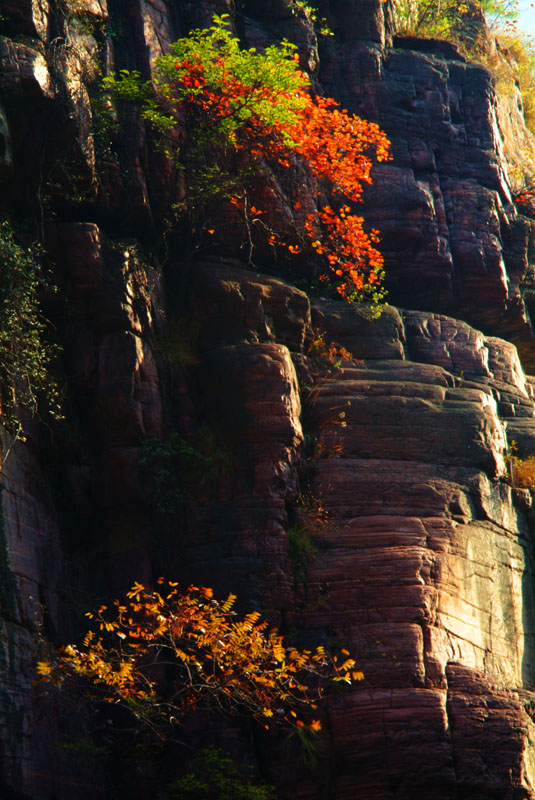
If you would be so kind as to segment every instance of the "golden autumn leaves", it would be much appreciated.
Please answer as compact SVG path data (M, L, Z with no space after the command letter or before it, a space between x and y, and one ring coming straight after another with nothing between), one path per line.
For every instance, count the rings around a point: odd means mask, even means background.
M125 706L140 720L157 730L181 719L187 714L198 709L211 709L224 714L248 714L268 729L284 724L316 732L322 727L318 718L307 723L300 717L313 711L331 681L349 683L363 679L347 649L333 657L321 646L312 651L285 645L283 637L254 611L238 620L233 608L236 597L230 594L225 601L215 600L211 588L191 586L181 593L177 583L159 580L161 591L151 590L136 582L123 601L115 600L113 610L104 605L88 615L94 627L86 634L81 647L67 645L59 650L55 660L38 662L37 671L42 678L61 687L74 683L83 685L90 698Z

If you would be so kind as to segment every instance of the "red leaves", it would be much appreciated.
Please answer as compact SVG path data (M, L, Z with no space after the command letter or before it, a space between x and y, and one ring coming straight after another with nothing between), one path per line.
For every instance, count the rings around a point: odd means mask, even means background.
M389 140L377 125L350 113L331 99L309 94L309 78L298 69L298 58L282 48L279 56L264 56L265 69L258 63L259 53L243 50L216 16L211 32L192 35L189 46L181 49L185 56L176 59L157 89L189 125L193 141L206 139L206 161L228 158L229 151L244 154L253 174L256 166L259 175L268 164L274 172L304 167L319 185L318 198L330 198L331 204L318 201L317 213L305 215L304 228L305 239L325 265L324 277L347 300L370 299L378 303L383 295L380 286L383 274L383 259L377 247L377 231L366 232L361 219L348 203L362 202L363 188L371 182L372 164L389 159ZM291 254L298 255L303 249L296 242L281 242L281 236L266 223L257 227L266 231L269 244L286 247ZM253 205L248 211L246 205L230 194L230 202L248 215L260 216L262 212ZM236 186L236 194L245 196L248 186ZM292 204L295 211L301 210L301 202L297 200Z
M514 202L521 211L529 216L533 216L535 213L535 189L530 186L525 188L514 196Z
M333 197L347 197L355 202L361 200L364 183L371 183L372 151L379 162L389 157L389 141L376 124L366 122L342 109L330 98L312 97L303 92L303 111L296 123L288 132L295 144L295 149L303 158L312 175L327 183L326 187ZM342 204L337 212L328 203L318 210L317 215L308 214L305 221L305 231L317 255L324 255L331 271L331 280L338 293L347 300L358 299L363 292L373 286L374 293L378 287L383 261L381 254L373 245L378 239L375 231L369 235L364 231L362 218L353 214L348 204ZM279 157L279 163L288 167L287 159ZM293 209L300 210L301 204L296 202Z

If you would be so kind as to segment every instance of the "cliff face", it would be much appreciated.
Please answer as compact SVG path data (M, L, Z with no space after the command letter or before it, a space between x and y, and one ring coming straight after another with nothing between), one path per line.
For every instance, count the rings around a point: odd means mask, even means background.
M379 42L355 41L360 35L346 31L346 41L335 41L322 58L320 75L327 88L355 112L377 120L392 140L393 162L378 167L373 188L366 197L368 218L380 228L392 295L400 305L451 314L495 334L514 340L519 345L526 368L532 368L530 304L533 278L528 256L533 246L533 224L517 215L513 209L508 164L523 163L522 151L531 146L521 119L521 100L517 94L496 99L491 73L477 64L467 63L452 45L394 38L392 48L384 50Z
M327 15L336 35L320 45L307 19L285 1L174 3L155 0L61 3L6 1L0 46L0 204L42 238L54 266L61 297L48 298L48 311L64 344L67 420L52 433L35 426L26 445L17 443L3 466L1 749L3 797L111 797L99 775L64 761L55 739L73 723L36 695L33 666L42 637L55 642L74 636L77 614L136 580L151 581L161 573L237 593L245 606L263 608L284 631L298 629L305 642L351 647L366 680L329 701L325 707L318 771L296 765L281 742L261 742L263 771L284 799L535 798L532 721L525 711L535 679L532 492L511 486L504 453L514 439L523 455L535 450L535 404L529 372L535 356L529 316L533 222L516 214L507 167L528 135L510 107L506 118L485 68L466 63L450 45L391 39L384 3L331 0ZM139 68L145 75L170 41L227 10L246 44L258 45L285 36L298 44L302 62L327 91L362 116L379 122L393 141L393 161L378 167L365 202L366 219L381 230L393 306L376 321L346 304L313 297L280 279L275 263L266 275L217 254L186 268L176 243L162 272L148 249L173 190L173 175L134 116L126 125L121 153L101 153L95 145L89 92L97 66ZM218 468L212 478L174 487L172 509L158 507L158 493L143 467L147 441L177 433L197 440L208 435ZM313 559L292 564L286 530L319 506L329 513ZM321 367L305 353L319 331L351 352L353 359ZM141 784L131 787L131 797L151 795Z

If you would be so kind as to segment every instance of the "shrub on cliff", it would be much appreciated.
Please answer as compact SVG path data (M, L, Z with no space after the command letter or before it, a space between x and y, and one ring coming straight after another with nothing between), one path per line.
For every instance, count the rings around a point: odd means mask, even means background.
M49 367L55 351L54 347L45 341L45 323L41 314L38 293L43 281L37 248L24 248L17 242L12 226L5 220L0 221L0 422L19 437L23 434L20 418L20 409L26 409L33 416L43 403L56 417L59 413L58 391L56 383L49 374Z
M393 12L397 33L403 36L413 36L430 37L449 40L457 44L468 58L483 64L491 70L498 94L511 94L517 86L522 96L524 120L531 132L535 134L535 52L532 40L517 29L517 0L469 0L459 3L454 0L394 0Z
M97 701L115 704L129 711L137 720L157 732L165 732L190 712L199 709L211 709L224 714L240 714L252 717L268 729L286 724L306 733L320 730L318 719L306 724L298 713L314 710L325 684L335 680L350 683L363 677L346 651L342 651L343 658L331 657L322 646L313 651L284 646L283 639L276 630L269 630L258 612L248 613L240 622L232 610L236 598L232 594L223 603L215 600L211 589L192 586L181 594L176 583L170 582L164 590L161 578L162 594L136 583L123 602L115 601L115 612L110 614L106 606L86 615L93 621L93 629L88 632L81 647L68 645L60 650L54 660L38 662L38 671L45 679L63 687L73 682L84 687L87 695Z
M214 747L208 747L192 760L191 768L185 776L171 783L166 793L170 800L234 800L275 800L276 796L274 790L270 787L249 781L238 771L229 757Z
M517 3L513 0L451 0L393 0L393 13L397 31L401 35L428 37L451 40L457 43L467 52L479 46L487 24L491 28L499 27L514 28L516 19Z
M528 128L535 134L535 49L532 38L515 31L507 30L499 30L496 37L499 49L494 59L488 59L487 64L492 70L496 78L498 91L503 89L511 91L516 87L521 91L524 120Z
M333 100L313 95L308 78L299 68L294 46L285 41L260 53L253 48L244 51L228 29L226 16L215 17L212 28L194 31L171 46L170 52L157 60L154 85L140 80L139 74L125 71L104 79L105 90L116 99L138 104L142 115L158 133L163 150L179 169L184 193L173 209L178 218L184 218L197 243L218 235L217 220L242 215L250 253L256 241L297 254L305 246L321 262L320 279L332 285L341 296L349 300L382 301L383 258L377 248L378 231L365 232L362 217L354 213L354 204L362 200L363 185L371 182L372 162L387 160L389 143L382 130L339 107ZM276 175L286 184L291 210L276 181L268 180L270 193L278 196L279 208L285 206L286 221L265 213L257 199L255 206L254 192L265 190L268 175Z

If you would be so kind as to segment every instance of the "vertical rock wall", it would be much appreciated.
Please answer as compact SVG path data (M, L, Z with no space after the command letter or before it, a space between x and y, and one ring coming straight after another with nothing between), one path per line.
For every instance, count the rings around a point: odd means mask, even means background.
M513 339L521 347L525 365L532 365L530 302L532 274L529 256L533 240L533 222L515 213L507 165L524 161L522 150L533 146L531 134L523 127L519 97L496 98L492 73L483 66L467 62L455 47L447 43L394 38L392 47L385 50L354 32L346 41L333 40L322 55L320 76L329 91L355 112L378 121L392 140L393 161L376 169L374 186L366 198L368 219L380 228L393 299L403 306L445 312L500 335Z
M99 777L65 767L54 740L62 720L38 701L31 683L41 637L55 641L72 634L73 583L88 598L122 590L133 579L151 581L164 563L171 575L234 591L287 630L299 629L305 642L352 647L365 674L365 681L327 704L316 772L294 762L280 742L263 743L263 763L281 798L365 800L535 797L531 720L524 711L534 681L533 499L529 490L512 487L504 457L508 440L528 455L535 447L533 387L512 344L490 335L500 333L520 344L524 368L531 367L534 353L529 316L532 223L516 215L505 161L511 146L487 70L465 62L450 45L392 41L385 3L331 0L327 13L336 36L320 43L305 15L285 0L203 3L138 2L5 0L0 45L0 206L46 241L63 299L50 307L64 346L67 421L51 435L33 428L27 444L17 443L2 470L4 521L0 703L1 794L39 799L107 796ZM153 238L174 190L173 175L134 116L126 123L122 153L99 153L88 89L100 68L139 68L147 77L155 58L192 25L206 24L214 13L230 12L244 42L257 46L283 35L297 42L303 66L348 107L382 124L393 141L393 161L379 168L366 199L366 218L381 229L393 300L413 310L388 309L376 322L343 304L310 300L301 289L214 257L186 273L178 247L170 255L164 277L146 243ZM215 481L197 486L190 506L157 541L153 500L139 461L145 440L202 428L217 428L227 462ZM291 564L286 533L305 483L329 511L329 525L306 566ZM171 360L161 337L178 311L196 322L195 355L188 365ZM355 357L323 376L305 353L318 329Z

